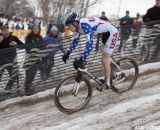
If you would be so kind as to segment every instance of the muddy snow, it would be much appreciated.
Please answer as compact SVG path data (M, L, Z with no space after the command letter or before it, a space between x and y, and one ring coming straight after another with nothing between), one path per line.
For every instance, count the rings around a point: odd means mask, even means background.
M140 77L138 81L133 89L120 95L115 93L110 90L104 91L101 93L94 89L93 96L88 106L83 110L79 112L69 115L60 112L55 106L52 93L55 91L49 92L48 89L49 96L43 100L44 93L40 93L42 98L36 102L32 101L35 96L29 97L31 102L21 102L15 105L11 105L5 108L0 110L0 130L143 130L160 130L160 85L160 72L155 72L157 73L150 74ZM1 108L7 101L0 103ZM18 98L14 99L11 99L10 102L16 100L20 99ZM72 98L68 97L66 98L71 100L72 102ZM29 98L25 97L23 98Z

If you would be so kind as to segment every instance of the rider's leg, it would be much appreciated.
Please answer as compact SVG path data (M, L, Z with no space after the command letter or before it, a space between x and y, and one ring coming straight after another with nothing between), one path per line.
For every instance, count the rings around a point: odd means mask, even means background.
M102 63L104 67L105 74L106 86L110 87L111 86L110 81L111 69L110 62L110 58L116 46L117 41L118 41L119 34L120 33L116 32L111 35L110 36L106 42L105 47L103 49L102 59Z
M110 59L110 54L108 53L103 52L102 57L102 63L104 68L105 76L105 82L107 87L110 87L110 78L111 72Z

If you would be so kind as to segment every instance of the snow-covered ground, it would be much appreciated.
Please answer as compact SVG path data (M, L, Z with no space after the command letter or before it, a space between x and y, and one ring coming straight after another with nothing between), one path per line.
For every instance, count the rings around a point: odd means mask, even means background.
M120 95L116 94L109 90L101 93L95 90L94 89L93 97L90 102L88 106L83 110L79 112L69 115L62 113L56 108L54 103L53 96L54 91L47 92L45 93L49 93L48 96L43 93L29 97L24 97L20 102L15 105L11 104L16 100L20 100L20 98L12 99L5 101L0 103L0 130L143 130L160 130L160 92L159 94L160 88L160 72L150 74L140 77L135 87L130 91L124 93ZM2 107L9 102L10 102L10 106ZM41 96L38 100L34 100L35 98ZM68 99L72 100L72 98L66 97ZM27 102L27 98L29 99Z

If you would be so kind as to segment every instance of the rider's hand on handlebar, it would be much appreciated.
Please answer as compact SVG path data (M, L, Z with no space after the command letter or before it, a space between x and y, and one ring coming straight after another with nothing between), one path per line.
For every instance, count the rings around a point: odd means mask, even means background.
M69 59L69 57L70 53L68 52L62 56L62 60L66 63L67 59Z
M75 69L79 69L78 68L84 69L85 61L82 60L82 58L78 59L80 60L76 59L74 60L73 65Z

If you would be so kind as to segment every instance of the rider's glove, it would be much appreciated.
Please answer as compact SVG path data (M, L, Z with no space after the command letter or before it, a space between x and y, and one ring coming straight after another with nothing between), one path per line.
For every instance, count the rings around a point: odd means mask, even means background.
M66 63L67 59L69 59L70 52L68 52L62 56L62 60Z
M78 59L80 60L76 59L75 60L73 63L74 68L77 69L79 68L84 69L85 61L82 60L82 58Z

